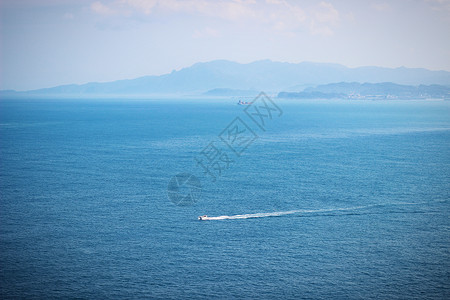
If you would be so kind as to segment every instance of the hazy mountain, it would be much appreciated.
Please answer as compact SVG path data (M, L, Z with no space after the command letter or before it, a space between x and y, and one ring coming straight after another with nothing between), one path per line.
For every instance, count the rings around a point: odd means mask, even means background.
M422 99L433 98L450 99L450 87L441 85L420 85L416 86L395 84L391 82L375 83L341 82L317 86L313 88L307 88L300 92L280 92L277 97L286 98L291 98L312 99L317 98L328 99L332 98L369 99Z
M226 89L248 91L262 90L268 92L277 92L285 90L293 90L293 87L306 86L313 86L337 82L392 82L398 84L416 85L423 84L433 84L450 85L450 72L444 71L431 71L426 69L410 68L394 68L370 67L350 68L337 64L303 62L299 63L284 63L265 60L244 64L223 60L210 61L212 62L197 63L189 67L160 76L147 76L129 80L122 80L104 83L90 83L79 85L66 85L26 92L27 94L60 95L110 95L115 94L128 95L169 94L199 94L216 89Z

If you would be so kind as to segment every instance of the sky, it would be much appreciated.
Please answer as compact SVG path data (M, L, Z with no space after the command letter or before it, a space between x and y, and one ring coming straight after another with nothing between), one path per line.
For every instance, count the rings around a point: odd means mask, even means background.
M244 63L265 59L296 63L304 61L338 63L349 67L370 66L397 67L404 66L450 71L450 0L402 0L380 1L347 0L333 1L252 0L0 0L0 89L28 90L75 83L102 82L169 73L199 62L223 59Z

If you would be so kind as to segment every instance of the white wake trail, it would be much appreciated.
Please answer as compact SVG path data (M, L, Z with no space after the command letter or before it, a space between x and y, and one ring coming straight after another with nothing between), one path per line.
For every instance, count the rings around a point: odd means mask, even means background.
M383 206L399 206L420 205L433 203L438 202L447 202L445 201L431 201L427 202L419 202L415 203L401 202L393 202L381 204L374 204L362 206L349 207L341 208L317 209L307 210L295 210L274 212L262 213L243 214L235 215L228 216L228 215L212 217L206 216L199 216L198 219L201 220L223 220L246 219L253 218L274 217L293 214L300 214L317 213L330 212L347 211L358 210L372 207Z
M228 216L228 215L212 217L206 216L202 216L198 218L201 220L223 220L244 219L255 218L270 217L274 217L293 214L308 213L312 213L329 212L336 211L351 210L360 209L368 206L357 206L359 207L339 208L327 209L305 210L298 210L284 211L276 212L262 213L244 214L234 215Z

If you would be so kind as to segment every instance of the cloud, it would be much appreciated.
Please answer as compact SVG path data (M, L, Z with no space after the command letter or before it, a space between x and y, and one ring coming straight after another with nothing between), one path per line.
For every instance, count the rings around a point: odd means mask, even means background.
M266 3L269 4L277 4L275 5L283 4L283 1L279 0L266 0Z
M228 22L252 23L258 25L262 25L278 32L292 34L299 31L304 32L305 27L311 34L328 35L334 34L332 28L336 26L339 21L339 13L330 2L321 2L317 5L306 7L299 6L298 2L285 0L262 0L258 1L254 0L116 0L106 3L98 1L92 3L91 9L94 13L105 16L155 15L159 13L176 13L224 20ZM198 31L194 35L198 37L205 35L204 28L203 31Z
M116 11L110 7L101 3L102 2L96 1L98 2L93 2L90 7L93 12L98 14L101 15L112 15L116 13Z
M131 12L135 14L142 14L149 15L157 10L201 15L209 17L216 17L228 20L236 20L243 18L255 17L255 9L250 6L257 4L255 0L219 0L215 1L207 0L118 0L105 4L99 1L91 3L91 10L95 13L102 15L129 15Z
M274 30L285 35L290 37L294 37L296 32L300 30L301 31L305 26L305 22L307 18L306 14L302 7L291 3L285 0L266 0L265 2L267 5L263 7L259 18L261 22L269 25Z
M219 18L234 21L244 18L252 18L256 17L256 9L252 6L257 3L253 0L218 0L214 1L206 0L159 0L159 6L163 9L180 12L203 15L203 16Z
M322 2L318 5L320 6L315 10L314 15L316 21L323 23L334 23L338 21L339 19L339 14L338 12L331 3Z
M121 5L130 7L130 8L138 10L147 15L151 13L152 12L159 1L157 0L120 0L119 2Z
M256 11L249 6L255 4L252 2L244 3L246 2L225 1L211 2L207 1L203 1L203 3L198 6L198 11L208 16L215 17L219 17L228 20L238 20L241 18L253 18L257 15L255 13Z
M340 19L339 13L330 2L321 2L317 5L310 7L306 7L304 8L285 0L266 0L266 3L279 8L274 10L274 12L270 16L276 30L293 33L292 32L303 28L306 26L311 34L316 35L331 36L334 32L331 27L335 27L338 23Z
M336 27L340 19L340 15L338 11L334 7L331 3L321 2L318 6L313 9L311 14L310 21L310 30L311 34L315 35L330 36L334 34L332 27Z

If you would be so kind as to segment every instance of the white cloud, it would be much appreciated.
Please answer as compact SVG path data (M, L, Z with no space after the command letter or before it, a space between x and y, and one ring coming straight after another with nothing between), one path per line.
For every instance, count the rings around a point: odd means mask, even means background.
M145 14L150 14L158 3L158 0L120 0L119 3L124 6L128 6L133 9L135 9Z
M160 8L176 11L198 14L210 17L217 17L219 18L233 21L245 18L254 18L256 15L256 11L252 6L257 2L253 1L235 0L234 1L226 0L213 1L205 0L166 0L164 1L159 1Z
M197 14L210 17L216 17L228 20L237 20L241 18L252 18L256 16L256 11L252 6L256 4L256 0L219 0L215 1L207 0L118 0L105 4L99 1L91 3L91 10L97 14L106 15L128 15L130 9L137 14L144 14L148 15L159 9L163 11L187 13L192 14Z
M329 36L334 33L331 27L335 27L338 23L340 19L339 13L331 3L321 2L317 5L310 7L306 7L304 8L285 0L266 0L266 3L279 8L277 10L275 7L270 15L270 19L272 20L274 29L285 32L285 33L290 32L290 33L303 28L306 26L311 34Z
M322 23L334 23L338 21L339 19L339 14L338 12L331 3L322 2L318 5L320 6L315 10L314 15L315 20Z
M187 14L201 16L209 18L221 19L230 22L253 23L257 25L262 25L269 29L282 33L291 35L296 32L303 31L305 27L311 34L328 35L334 34L332 28L336 26L339 21L339 13L330 2L321 2L317 5L306 7L299 6L298 2L285 0L267 0L263 1L247 0L115 0L109 3L97 1L91 4L91 8L93 12L102 15L112 15L130 16L134 14L149 15L155 14L159 12ZM203 36L206 32L200 31L194 34L196 37Z
M332 36L335 33L331 28L336 26L340 20L340 16L338 11L334 7L331 3L322 2L313 9L310 15L310 32L314 35Z
M279 0L266 0L266 3L269 4L273 4L278 5L283 3L283 1Z
M114 10L108 6L98 1L97 2L93 2L90 7L92 11L100 15L111 15L115 14L115 10Z

